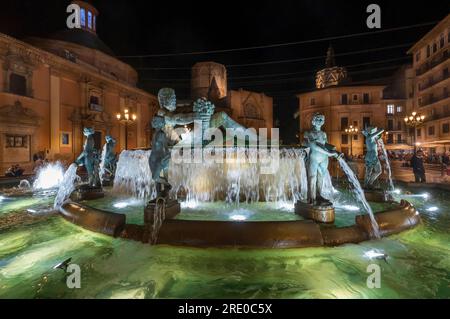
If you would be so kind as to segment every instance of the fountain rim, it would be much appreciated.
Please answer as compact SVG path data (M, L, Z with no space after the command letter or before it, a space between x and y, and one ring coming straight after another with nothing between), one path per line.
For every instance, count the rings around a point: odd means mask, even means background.
M337 246L350 243L360 243L374 238L370 225L369 215L356 215L354 225L342 227L332 227L309 220L279 221L218 221L167 219L163 222L156 245L162 245L196 247L205 248L273 248L277 249L331 246ZM89 230L111 236L145 242L147 227L143 225L126 224L126 215L98 209L72 201L64 204L59 208L59 213L65 220ZM391 209L376 213L375 217L380 225L380 235L384 237L411 229L421 223L420 215L413 205L403 199L397 206Z

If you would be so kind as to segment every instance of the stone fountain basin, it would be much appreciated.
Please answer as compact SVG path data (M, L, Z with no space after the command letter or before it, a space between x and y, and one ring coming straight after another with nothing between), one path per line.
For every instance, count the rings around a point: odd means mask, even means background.
M355 224L347 227L337 227L333 225L317 223L309 220L281 221L210 221L171 219L175 216L165 220L159 232L157 244L180 246L201 247L269 248L296 248L326 246L336 246L348 243L357 243L375 238L370 226L370 220L368 215L356 215ZM67 220L86 229L116 237L120 237L145 242L148 235L146 226L126 224L126 215L110 212L71 202L63 205L60 209L61 215ZM414 227L421 222L419 213L409 202L402 200L396 208L377 213L375 217L380 228L380 233L382 237L401 232Z

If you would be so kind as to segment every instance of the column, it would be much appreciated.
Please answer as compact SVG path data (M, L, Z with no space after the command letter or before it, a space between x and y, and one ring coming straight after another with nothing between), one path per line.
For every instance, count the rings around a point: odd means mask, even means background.
M120 151L125 149L126 148L125 143L126 138L125 137L125 129L124 125L121 125L119 121L119 133L120 131L119 137L119 141ZM125 108L125 98L121 96L119 96L120 101L119 102L119 112L122 113Z
M60 77L52 73L50 76L50 157L54 160L55 155L60 153Z

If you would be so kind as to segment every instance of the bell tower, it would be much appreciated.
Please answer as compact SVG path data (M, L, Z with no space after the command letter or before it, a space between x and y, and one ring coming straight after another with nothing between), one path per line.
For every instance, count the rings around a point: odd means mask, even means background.
M225 66L221 64L213 62L199 62L192 67L191 84L191 96L193 100L203 97L217 101L227 96L227 72Z

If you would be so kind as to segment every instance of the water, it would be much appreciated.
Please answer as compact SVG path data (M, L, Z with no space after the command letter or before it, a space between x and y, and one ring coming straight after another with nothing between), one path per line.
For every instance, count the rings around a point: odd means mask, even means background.
M379 240L330 248L326 247L299 249L204 249L149 245L118 238L113 238L88 231L69 223L57 216L29 225L21 225L2 231L0 237L0 298L342 298L450 298L450 232L450 197L448 192L433 190L412 190L418 194L428 192L430 197L407 197L421 212L423 224L413 230ZM51 267L70 257L81 267L82 280L81 289L67 289L64 271ZM266 213L275 216L277 212L276 203L241 203L240 208L229 208L230 213L245 215L247 210L254 212L249 218L265 218ZM369 289L366 285L368 264L378 264L382 272L382 283L380 289ZM227 205L214 203L205 203L189 210L199 218L202 212L212 214L219 209L225 214ZM34 197L9 199L18 211L38 205L30 202ZM388 262L370 257L371 250L388 254ZM130 206L115 209L125 212L139 204L136 200L129 200ZM374 212L384 210L384 205L371 203ZM296 216L286 210L280 209L277 215ZM141 200L139 209L146 205ZM395 195L397 200L404 197L400 195ZM436 206L437 210L426 210Z
M99 174L100 182L103 186L103 177L105 173L105 162L106 156L107 144L105 143L102 149L102 150L99 167Z
M306 199L307 193L307 178L304 160L301 154L303 150L293 149L281 149L280 154L279 165L274 174L263 174L261 161L252 162L250 160L258 157L258 150L240 148L236 150L245 157L246 161L230 160L225 163L218 163L213 161L196 163L191 159L188 164L184 162L178 163L174 160L170 161L169 174L169 181L173 188L173 194L183 194L188 201L195 201L199 202L221 200L225 200L231 203L266 201L289 201L293 202L298 199ZM148 162L151 151L123 151L119 156L113 190L118 194L126 194L139 198L153 198L155 194L154 187ZM236 156L234 148L228 148L224 150L224 154L228 153L229 157Z
M343 158L339 158L339 162L340 166L348 178L353 187L353 191L357 199L363 206L365 210L370 216L371 224L374 235L376 238L380 238L379 227L374 217L372 209L367 201L365 197L364 192L360 184L358 179L352 169L351 169Z
M113 191L118 194L124 194L143 199L152 197L156 195L155 189L148 161L151 151L137 150L133 151L129 150L125 150L120 153L115 174Z
M394 189L394 184L393 184L391 168L388 155L383 141L382 139L378 139L378 143L383 153L383 156L385 160L385 165L388 175L388 185L389 189L388 190L392 192Z
M77 164L73 163L72 163L64 174L62 183L60 184L56 197L55 196L54 207L55 209L59 208L69 197L72 192L74 191L75 187L75 183L77 179L78 176L76 175L77 169Z
M31 185L29 181L27 180L21 180L18 186L19 189L30 189L31 187Z
M59 162L52 163L47 163L42 166L38 170L36 174L36 178L33 184L33 189L38 190L57 188L63 180L64 170L64 166Z
M153 221L151 229L151 235L150 233L151 242L152 244L156 244L159 232L160 229L165 219L165 200L157 200L156 203L155 209L155 213L153 217Z

